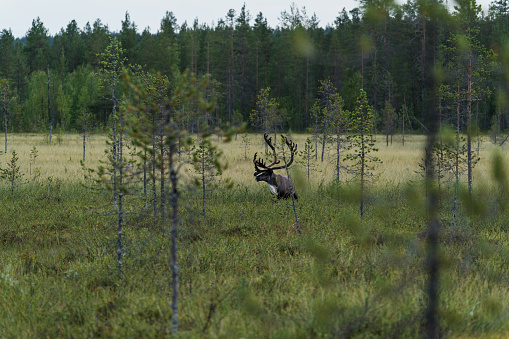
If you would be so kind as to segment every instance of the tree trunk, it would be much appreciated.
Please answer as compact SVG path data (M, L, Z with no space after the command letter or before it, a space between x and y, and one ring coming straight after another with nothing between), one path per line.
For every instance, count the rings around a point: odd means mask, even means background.
M122 128L123 123L122 118L120 120L121 130L118 136L118 144L117 155L118 161L116 161L115 166L118 171L119 176L118 191L118 207L117 211L118 217L118 224L117 255L119 274L120 281L123 279L123 226L124 222L123 201L123 189L122 191L123 183L123 156L122 151L123 147Z
M472 112L472 57L469 52L468 65L468 70L467 77L468 75L467 102L467 167L468 187L470 198L472 199L473 190L472 189L472 147L471 142L472 130L471 132L472 126L471 118Z
M85 156L86 152L85 154L86 148L86 133L84 129L83 134L83 163L85 163Z
M202 183L202 194L203 202L202 200L203 217L205 220L206 216L206 208L205 210L206 202L206 193L205 170L205 154L203 154L202 159Z
M50 108L50 83L49 70L49 66L48 64L47 73L48 80L47 83L47 91L48 109L49 128L49 142L51 145L52 137L52 118Z
M177 172L173 163L173 155L174 151L172 145L170 145L169 163L170 179L172 185L171 204L172 208L171 227L171 261L170 265L172 270L172 285L173 289L172 298L172 331L174 336L176 336L178 332L178 293L179 277L177 259L177 250L178 228L178 201L179 193L177 187L178 181Z
M143 182L144 202L144 209L147 210L148 204L147 184L147 149L145 148L144 152L144 156L143 175Z
M402 144L404 148L405 145L405 110L407 109L403 110L402 125ZM406 105L405 106L406 108Z
M7 153L7 120L7 110L5 100L4 98L4 122L5 140L5 153Z
M340 178L340 136L338 133L337 137L336 154L336 167L337 181L339 184Z
M323 164L324 157L325 147L327 136L328 123L327 120L324 123L324 130L322 144L322 150L321 161Z
M163 137L161 134L161 143L160 148L161 146L160 155L161 158L160 165L160 214L162 219L166 218L165 217L165 198L166 200L165 191L165 186L164 155L164 146Z

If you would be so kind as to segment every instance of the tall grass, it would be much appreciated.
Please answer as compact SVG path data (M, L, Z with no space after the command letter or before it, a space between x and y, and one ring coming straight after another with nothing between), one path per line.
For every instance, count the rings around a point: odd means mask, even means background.
M425 234L424 195L418 183L417 162L422 156L423 137L413 137L402 146L380 147L382 176L371 187L364 220L358 218L357 191L355 183L331 183L333 168L324 164L321 171L309 184L296 165L293 174L299 194L298 206L303 236L298 236L290 201L274 203L266 186L253 181L253 162L244 160L241 141L221 145L230 167L223 175L232 178L235 187L228 189L221 186L209 195L207 220L201 219L199 195L183 178L179 258L181 270L180 337L243 337L247 338L280 337L418 337L423 329L425 303ZM60 145L48 145L38 136L11 136L9 145L19 153L22 166L27 166L30 149L35 145L40 153L41 179L21 186L15 198L8 196L6 183L0 186L0 337L169 337L171 333L171 272L168 265L169 247L166 230L167 223L149 214L131 214L125 230L127 254L125 258L125 280L121 283L115 274L114 245L116 231L104 207L109 199L81 185L80 144L71 136ZM491 145L486 144L475 172L474 187L476 206L463 205L457 233L451 238L448 231L450 217L447 190L442 197L443 205L440 216L444 226L440 239L443 262L440 289L440 325L445 337L502 336L509 332L507 281L509 245L508 213L499 200L489 175ZM93 137L86 165L92 167L102 158L104 137ZM251 153L264 151L259 136L252 135ZM130 199L131 212L139 211L143 203L133 195ZM291 139L302 144L307 136L295 135ZM0 166L5 166L7 156L0 156Z

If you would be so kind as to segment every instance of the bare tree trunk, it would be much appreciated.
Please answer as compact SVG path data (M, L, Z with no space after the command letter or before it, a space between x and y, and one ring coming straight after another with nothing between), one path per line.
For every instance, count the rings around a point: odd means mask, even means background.
M476 126L477 144L477 157L481 156L480 155L480 136L479 117L479 100L477 100L476 103Z
M306 85L305 104L305 113L306 119L305 123L307 124L308 120L308 116L309 98L309 57L309 53L306 57Z
M84 129L83 134L83 163L85 163L86 149L86 133Z
M172 209L171 228L171 256L172 282L173 291L172 298L172 331L174 336L176 336L178 332L178 293L179 277L177 259L178 214L178 201L179 193L177 187L178 182L177 171L174 166L173 161L173 145L170 145L169 165L170 179L172 185L171 202Z
M202 180L202 201L203 217L205 220L206 216L206 208L205 210L206 202L206 185L205 178L206 180L205 173L205 156L202 156Z
M428 226L427 229L427 251L426 270L428 274L427 289L427 307L425 315L426 329L426 336L431 339L439 337L439 317L438 313L439 285L439 275L440 261L438 237L440 227L440 223L438 219L439 199L438 191L434 186L434 171L433 146L435 145L437 125L436 126L435 95L436 88L434 77L434 65L430 64L426 66L424 86L428 89L428 93L423 104L426 115L429 117L429 126L425 150L426 186L426 213Z
M160 141L160 148L161 146L160 153L161 160L160 163L160 193L161 191L160 198L160 214L162 219L166 218L165 217L165 202L166 198L165 191L165 177L164 156L164 148L163 129L161 130ZM161 119L165 119L162 116Z
M337 180L339 184L340 178L340 142L341 142L339 133L338 135L337 133L337 138L336 143L337 141L336 150L336 170Z
M406 103L405 106L405 110L403 111L402 124L402 144L404 148L405 145L405 119Z
M123 192L120 188L118 198L118 208L117 212L118 216L118 235L117 246L118 244L117 253L118 266L119 272L119 277L121 281L123 278L123 225L124 221L123 214ZM123 184L123 167L121 163L121 154L119 157L120 166L118 166L119 174L119 186L121 187Z
M307 176L308 182L309 184L310 176L310 154L307 154Z
M7 153L7 119L7 113L6 100L6 96L4 96L4 122L5 140L5 153Z
M117 181L117 173L118 169L117 165L118 161L118 157L117 150L118 152L117 137L117 120L116 115L114 112L114 117L113 138L113 142L112 153L114 165L113 176L113 185L114 205L116 210L118 207L118 197L117 190L118 192ZM114 111L115 113L115 108Z
M49 70L49 66L48 64L47 73L48 80L47 83L47 91L48 109L49 127L49 142L51 145L52 137L52 118L50 108L50 83Z
M283 146L283 161L285 165L287 176L289 180L292 201L292 205L296 222L297 228L299 235L301 234L300 222L299 220L295 202L295 187L290 177L289 171L287 165L284 148L284 144Z
M323 164L324 156L325 147L327 136L328 124L327 119L324 123L324 130L322 144L322 150L321 161Z
M157 196L156 177L156 167L155 163L156 159L155 158L155 154L153 154L152 159L151 170L152 168L152 190L153 200L152 204L154 212L154 216L157 216Z
M147 149L145 148L144 152L144 156L143 175L143 188L145 202L144 200L144 206L145 210L147 209L148 205L147 183Z
M365 172L365 158L364 141L362 142L361 151L361 167L360 196L360 214L362 220L364 213L364 184L365 178L364 180ZM363 140L364 136L364 132L362 130L361 135L362 139L360 140Z
M472 126L471 118L472 112L472 57L469 51L468 66L468 71L467 75L468 77L467 100L467 167L468 187L470 198L472 199L473 190L472 185L472 147L471 142L472 130L471 132Z

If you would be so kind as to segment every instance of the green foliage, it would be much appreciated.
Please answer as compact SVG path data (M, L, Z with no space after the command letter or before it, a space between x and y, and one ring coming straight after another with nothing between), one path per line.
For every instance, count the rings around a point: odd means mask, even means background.
M472 93L474 101L485 100L487 120L480 123L481 130L489 129L488 121L495 113L495 98L486 96L505 83L505 42L508 32L503 4L494 4L488 15L482 15L476 1L465 0L457 4L458 11L447 12L443 4L415 1L400 6L389 2L365 2L358 8L340 11L331 27L324 27L318 17L294 5L282 12L280 28L269 27L265 14L250 15L247 6L229 10L224 18L212 26L198 21L180 24L172 11L164 14L155 34L146 28L141 32L128 13L122 19L120 32L114 33L99 19L80 28L76 21L72 20L52 37L39 17L34 20L25 37L14 37L7 28L0 31L0 77L8 79L15 88L17 103L22 106L24 119L12 121L12 130L41 131L40 114L35 108L32 79L37 72L50 68L50 105L56 125L64 126L67 131L79 129L79 110L84 104L101 126L106 125L109 117L108 103L96 82L92 88L86 84L89 100L77 102L84 83L76 82L84 68L96 73L101 73L100 56L114 38L125 48L123 63L131 65L142 64L148 72L166 77L171 81L187 69L198 76L210 74L208 95L218 98L214 113L206 117L208 124L222 128L238 125L239 121L251 121L250 113L257 109L257 97L263 89L271 88L271 95L279 104L279 108L285 117L279 121L297 131L304 131L313 126L313 105L316 99L321 100L324 78L338 89L345 102L345 109L353 112L359 88L365 89L373 107L373 114L380 114L389 100L398 113L405 103L417 113L411 127L424 130L430 119L422 113L424 94L431 90L424 82L424 70L431 62L445 66L444 84L451 85L461 79L464 94L466 90L467 59L472 61ZM495 55L490 48L500 56L496 63L501 72L491 73ZM186 127L194 132L197 122L193 121ZM416 26L419 37L415 38ZM122 96L118 88L117 97ZM384 124L383 116L379 123Z
M218 151L216 146L213 145L210 140L208 135L202 135L199 145L195 149L192 154L193 158L192 161L194 169L196 173L201 175L205 172L215 173L217 175L221 175L224 168L220 163L219 160L223 152Z
M371 154L379 150L374 146L376 141L371 133L374 119L371 108L368 104L366 94L362 89L358 98L356 110L350 115L349 128L349 133L347 137L349 143L347 147L349 152L343 160L351 162L350 171L356 178L363 182L376 180L377 176L373 172L378 164L382 162L379 158Z
M181 282L180 337L256 336L316 336L353 335L367 337L419 337L424 326L422 285L428 274L423 270L426 242L419 237L426 217L409 198L406 186L376 187L370 196L378 204L370 207L370 217L361 222L355 216L356 188L345 184L339 189L327 184L309 189L299 205L302 220L303 236L296 235L289 211L262 198L266 193L240 183L230 190L212 192L207 220L188 219L187 209L183 205L179 249ZM172 312L167 297L173 288L168 283L168 257L162 225L155 219L148 218L136 224L126 225L125 234L131 255L124 257L130 273L123 287L112 277L108 258L109 250L103 239L111 239L110 227L94 207L108 202L75 182L66 182L48 198L46 186L31 182L19 188L18 201L2 195L0 201L3 211L0 215L0 336L51 337L73 336L78 337L166 337ZM473 222L471 231L463 230L452 241L444 234L439 237L444 261L440 309L442 330L461 336L494 336L509 331L509 321L502 302L505 292L507 211ZM490 208L496 206L497 200L488 194L475 196ZM192 197L182 191L184 201Z
M256 107L252 112L250 116L251 123L258 128L268 133L277 133L278 128L281 128L281 125L284 121L284 112L280 109L278 104L275 98L269 98L270 87L260 89L257 100Z
M305 167L306 172L306 176L309 183L311 171L312 172L318 171L315 161L317 151L314 147L312 138L307 137L304 145L304 149L298 152L302 159L297 162Z
M201 186L202 200L202 209L203 217L206 218L206 204L208 192L215 188L214 185L215 177L222 175L223 170L227 168L227 165L221 163L220 160L222 154L223 153L217 150L217 146L213 145L209 138L209 135L202 135L200 142L192 154L192 160L193 168L197 176L195 178L195 182L197 186Z
M250 138L249 138L247 133L246 133L241 137L242 139L242 144L241 142L243 149L244 147L244 160L247 160L247 152L249 149L250 142Z
M23 127L39 131L44 131L47 127L46 121L49 121L47 116L48 112L47 76L44 71L32 72L28 81L27 98L24 102L23 113Z
M30 152L30 164L29 162L30 167L29 176L30 174L30 179L35 181L35 180L39 179L41 172L41 168L36 166L36 161L39 152L35 146L34 145Z
M23 177L24 175L20 168L18 161L19 159L15 150L13 150L11 159L5 168L0 168L0 179L3 179L9 182L12 197L14 197L15 188L19 187L23 183Z

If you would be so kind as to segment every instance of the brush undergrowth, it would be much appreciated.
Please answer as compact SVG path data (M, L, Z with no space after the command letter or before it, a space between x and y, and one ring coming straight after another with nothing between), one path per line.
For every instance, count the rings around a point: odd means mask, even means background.
M217 188L209 197L206 221L201 216L199 199L191 189L183 188L179 248L180 282L180 337L308 338L314 337L417 337L424 329L425 291L426 223L423 211L424 195L419 187L403 184L374 187L368 195L364 220L359 219L358 193L352 185L325 184L303 190L297 205L303 234L298 236L290 201L273 202L265 186L248 187L238 182L230 189ZM14 198L9 195L7 185L0 186L0 337L171 337L171 272L169 265L168 221L160 221L150 210L139 214L142 199L131 196L129 220L126 227L125 281L118 281L115 260L116 228L107 207L111 200L108 194L95 194L77 182L53 180L29 183L19 187ZM442 256L440 292L440 325L446 337L499 335L509 332L508 291L509 215L493 195L481 191L474 199L481 202L475 213L464 210L453 234L450 228L450 195L444 194L441 215L443 226L440 241Z

